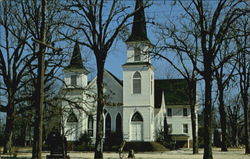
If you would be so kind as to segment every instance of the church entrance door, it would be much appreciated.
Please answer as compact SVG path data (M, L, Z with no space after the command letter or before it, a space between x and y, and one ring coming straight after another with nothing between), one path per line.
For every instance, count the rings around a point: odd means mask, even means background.
M135 112L131 119L130 130L130 140L133 141L142 141L143 131L142 132L143 128L143 119L141 115L139 114L141 113Z
M65 127L66 132L65 130L65 135L67 136L67 140L70 141L76 141L77 139L78 124L78 120L76 115L73 111L72 109L71 112L68 117L67 120L66 129Z
M67 135L67 140L70 141L76 141L77 139L77 123L67 123L66 131L65 132L66 137Z
M142 122L132 122L131 125L131 129L130 127L131 132L130 130L131 138L130 140L133 141L141 141L142 139Z

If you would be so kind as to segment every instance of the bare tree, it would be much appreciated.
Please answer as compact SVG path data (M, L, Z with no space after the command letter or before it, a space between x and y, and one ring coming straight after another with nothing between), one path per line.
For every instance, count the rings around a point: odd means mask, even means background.
M226 108L227 108L228 120L228 130L230 137L231 145L235 147L239 147L240 134L242 134L241 131L244 126L243 114L240 97L241 96L237 95L229 100Z
M13 3L10 1L2 1L1 4L1 14L0 25L3 35L0 40L2 41L0 45L0 76L3 81L3 83L0 88L2 90L6 93L7 97L7 101L6 105L0 105L0 111L6 112L6 123L5 132L4 149L3 153L10 153L11 151L13 134L13 130L15 114L15 106L22 102L27 98L18 96L18 93L22 87L25 83L24 79L28 73L27 69L29 64L36 58L25 50L26 44L25 42L28 38L28 34L26 29L16 20L14 15L17 10L13 9Z
M212 159L212 121L212 85L213 75L216 69L220 68L222 64L227 62L233 56L225 56L221 61L217 62L216 58L222 45L222 42L226 39L229 31L238 18L245 14L247 6L246 1L242 1L220 0L216 2L213 2L213 7L210 7L211 5L209 1L199 0L185 1L177 0L178 3L185 12L182 16L181 24L185 24L179 27L175 24L171 23L169 29L169 33L168 38L170 39L169 43L169 47L174 50L179 50L186 54L193 66L195 71L204 79L205 87L205 95L204 118L204 128L206 133L204 133L204 152L203 159ZM175 41L179 42L180 45L175 45Z
M236 59L237 65L236 69L238 73L239 79L240 92L243 103L244 114L244 118L245 138L245 152L246 154L250 154L250 119L249 114L250 116L249 101L250 81L250 40L249 23L250 19L248 15L239 20L236 26L237 26L235 33L236 32L240 32L240 36L235 36L235 40L237 49L237 54Z
M43 113L44 105L47 99L45 99L45 93L46 87L51 87L51 83L46 83L46 81L50 81L55 78L60 79L55 76L58 66L60 67L62 62L58 55L62 49L55 48L55 44L61 41L60 37L56 36L57 30L60 29L60 23L64 18L60 11L60 1L56 0L51 0L48 4L47 0L43 0L40 2L35 0L27 1L20 1L16 2L19 9L24 16L24 18L22 19L18 17L20 22L22 22L23 26L27 29L31 39L26 43L31 43L30 48L33 53L36 57L36 61L30 64L30 68L37 66L36 72L31 70L30 73L33 77L33 83L36 87L34 95L36 100L34 103L35 109L35 113L34 138L33 147L32 158L41 158L42 146L43 136L42 138L43 122Z
M38 39L41 43L39 43L39 49L37 57L38 59L38 80L36 90L37 101L36 106L34 132L34 136L32 154L32 158L35 159L41 159L42 147L43 124L43 118L44 98L44 84L45 64L45 56L46 46L42 44L47 42L46 37L46 14L47 4L47 0L42 0L41 5L41 10L37 8L37 11L39 11L41 16L41 23L39 27L39 34Z
M119 0L106 1L104 0L92 0L86 1L72 0L65 4L66 10L73 14L74 19L78 19L74 23L70 23L64 24L75 31L72 32L82 36L86 39L79 40L79 44L83 45L89 48L93 53L95 55L97 68L97 125L95 151L95 158L103 158L103 109L104 105L103 82L103 75L105 62L109 51L113 43L117 37L128 24L129 26L128 19L131 17L137 12L147 5L142 5L142 0L136 0L136 2L140 4L140 7L135 10L137 11L131 11L128 6L123 6L123 1ZM64 36L73 41L77 41L70 35L63 32L62 33Z
M222 133L221 150L222 151L227 151L228 136L227 131L227 117L224 99L224 94L225 90L228 86L230 81L233 77L235 71L236 63L235 63L232 65L229 64L231 63L221 63L221 66L217 69L215 71L215 78L217 83L218 93L219 110L220 118L220 125ZM219 61L223 60L225 56L226 57L234 56L236 51L235 49L231 49L230 46L231 43L230 40L225 40L216 58Z
M34 0L30 1L26 0L27 1L5 1L1 2L1 8L2 6L0 23L5 32L5 43L2 43L0 52L1 66L1 75L6 87L2 87L8 93L10 98L15 105L24 101L33 99L39 96L44 97L43 92L53 84L52 80L59 79L55 75L63 61L62 55L57 53L61 50L54 47L55 43L61 40L55 33L57 29L60 29L59 20L63 20L62 16L59 16L59 9L57 0L50 1L48 8L48 12L46 12L46 1L40 2ZM34 141L34 158L39 158L39 148L41 151L41 138L42 128L41 124L42 118L42 109L40 106L45 102L42 100L33 100L37 102L30 105L33 106L39 106L39 111L37 111L37 118L38 116L40 126L34 129L36 134L40 133ZM30 96L20 96L19 94L21 89L23 89L26 84L30 84L30 81L34 87L35 86L39 87L40 91L26 93ZM6 104L8 105L5 107L1 105L0 107L2 111L12 112L8 114L19 113L14 111L13 105L9 111L8 109L10 104ZM6 130L8 130L8 135L11 136L11 133L13 126L9 128L6 125ZM9 122L12 126L14 117L12 114ZM27 111L31 109L30 107L21 110ZM8 55L6 59L3 54L3 52ZM10 137L6 137L6 141L10 138ZM35 143L40 141L40 144ZM51 51L47 52L49 48ZM46 86L43 85L47 82ZM18 95L15 94L19 91ZM37 69L39 65L40 69ZM2 50L6 51L2 52Z

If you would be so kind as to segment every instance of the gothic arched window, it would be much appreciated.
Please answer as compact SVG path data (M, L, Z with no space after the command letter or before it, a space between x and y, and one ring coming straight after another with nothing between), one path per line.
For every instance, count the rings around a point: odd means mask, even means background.
M143 119L141 115L137 112L135 113L134 114L132 117L131 121L138 122L139 121L143 121Z
M93 136L93 127L94 121L92 116L89 116L88 119L88 134L91 136Z
M105 125L105 131L106 137L109 137L111 133L111 118L109 112L106 116Z
M121 134L122 130L122 119L120 113L118 113L116 117L116 132L119 134Z
M139 72L135 72L133 76L133 94L140 94L141 92L141 74Z

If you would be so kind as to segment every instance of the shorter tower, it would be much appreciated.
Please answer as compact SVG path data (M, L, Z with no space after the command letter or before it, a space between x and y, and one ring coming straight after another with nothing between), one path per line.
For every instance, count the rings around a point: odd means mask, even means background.
M88 71L84 66L80 51L80 48L78 43L76 43L74 47L73 53L71 58L70 63L67 67L65 67L63 71L64 73L64 83L65 83L64 87L61 92L62 97L68 100L62 100L62 107L64 115L63 114L64 132L67 138L67 140L72 141L76 141L83 132L83 128L87 126L83 119L86 118L86 114L83 113L76 109L75 110L76 106L74 103L83 103L82 100L86 99L86 87L88 83L88 79L87 76L89 72ZM83 107L83 105L79 105L79 107ZM71 101L69 102L66 101Z

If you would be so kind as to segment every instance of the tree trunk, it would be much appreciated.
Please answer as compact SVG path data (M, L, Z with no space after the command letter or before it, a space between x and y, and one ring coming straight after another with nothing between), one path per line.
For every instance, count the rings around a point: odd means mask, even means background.
M244 95L242 95L244 108L244 119L245 135L245 152L246 154L250 154L250 129L249 114L250 114L248 106L248 95L247 93Z
M204 132L205 130L204 137L204 152L203 159L213 159L212 152L212 115L211 107L212 95L212 73L211 68L209 64L205 63L205 69L206 73L204 77L205 83L205 101L204 118ZM204 58L209 58L207 57L206 57Z
M199 147L198 144L197 134L196 131L197 133L196 124L196 119L197 121L196 117L195 108L195 104L191 104L191 117L192 131L193 145L192 144L193 148L193 154L197 154L199 153L198 148Z
M26 142L27 130L28 122L24 122L22 125L21 131L21 135L25 136L21 139L21 146L26 146L25 143L26 145L25 140Z
M98 57L97 59L96 57L97 65L97 102L97 113L96 130L96 138L95 149L95 153L94 158L97 159L102 159L103 157L103 152L104 134L103 129L104 131L103 125L104 121L103 116L103 109L104 105L103 98L103 83L104 65L104 61Z
M38 82L36 91L37 93L37 100L36 109L35 120L33 146L32 155L32 159L41 159L42 153L42 145L43 125L43 115L44 95L44 84L45 64L45 54L46 46L42 45L44 44L39 44L38 64L38 78L37 82ZM39 40L44 43L46 43L46 24L45 20L46 16L46 10L47 0L42 0L42 9L41 13L42 19L40 31L41 32L41 36Z
M223 96L224 96L224 91L221 81L216 81L218 82L219 96L219 107L220 119L220 123L222 132L221 136L222 134L221 150L222 151L228 151L227 148L227 125L226 127L227 122L226 118L226 114Z
M5 131L4 134L5 132L4 143L4 147L3 152L4 154L9 153L11 153L12 146L13 134L14 118L14 105L12 104L10 104L6 107L8 107L6 121Z
M196 108L195 110L196 102L196 92L195 94L196 90L195 89L193 89L197 87L193 84L196 82L192 81L190 82L189 83L189 96L190 100L191 116L191 120L192 130L193 146L192 144L193 148L193 154L197 154L199 153L198 150L199 145L198 144L196 124L197 119L196 118Z

